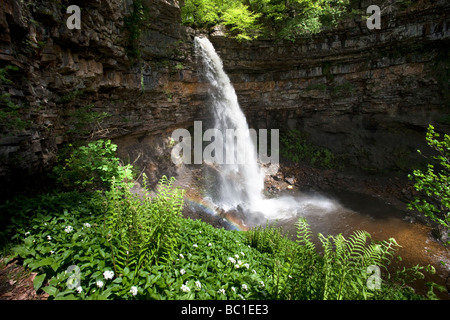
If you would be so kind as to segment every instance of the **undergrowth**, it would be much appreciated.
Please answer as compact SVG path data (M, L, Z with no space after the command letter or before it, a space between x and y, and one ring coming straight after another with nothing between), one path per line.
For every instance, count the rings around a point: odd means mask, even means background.
M201 221L182 218L179 214L181 194L170 186L170 181L164 178L160 183L164 190L149 200L143 200L142 208L132 207L138 205L138 197L125 190L120 199L95 193L67 193L44 196L24 202L21 206L10 204L7 210L17 210L7 231L12 235L13 246L8 259L18 259L30 270L38 273L34 282L35 289L47 292L50 299L413 299L425 299L417 294L406 284L398 280L412 274L413 278L421 278L426 270L422 267L401 271L396 279L388 273L386 267L397 245L393 239L378 243L372 241L366 232L358 232L346 239L342 236L320 236L325 252L320 255L311 240L312 234L305 220L298 220L296 242L282 235L281 230L270 226L257 228L246 232L218 229ZM383 276L379 288L369 289L367 269L371 264L381 268ZM111 206L119 205L119 213L112 213ZM156 220L155 208L161 209ZM431 290L429 298L435 297Z
M124 174L119 181L114 176L104 181L111 171L107 170L97 178L103 184L103 191L86 191L56 192L32 198L20 198L2 205L1 211L11 218L2 232L3 244L8 243L7 260L17 259L29 270L37 273L34 282L34 289L48 293L50 299L286 299L418 299L435 298L432 285L428 297L416 295L406 281L422 277L428 268L417 266L391 275L386 267L398 246L394 239L378 242L372 241L368 233L361 231L347 237L318 235L323 247L322 254L312 241L312 233L306 220L300 219L297 224L297 235L294 241L283 235L282 230L271 226L254 228L246 232L218 229L201 221L182 218L184 191L173 186L174 178L162 177L154 192L144 183L142 192L131 191L129 178ZM380 270L380 277L371 285L373 277L368 272L374 268ZM90 148L99 149L101 145L91 144ZM116 159L113 154L106 154L108 158Z

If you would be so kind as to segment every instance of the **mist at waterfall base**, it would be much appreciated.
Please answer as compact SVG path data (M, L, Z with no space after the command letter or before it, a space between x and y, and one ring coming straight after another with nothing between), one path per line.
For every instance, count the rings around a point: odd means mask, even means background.
M259 165L253 140L243 134L244 143L240 147L232 149L236 156L240 152L247 152L249 161L242 165L235 164L221 165L214 163L202 163L201 168L202 178L195 176L197 183L191 184L192 176L189 168L181 167L186 169L186 185L194 189L192 195L185 203L189 211L194 213L192 217L206 219L216 226L231 229L245 230L268 223L281 226L286 233L294 238L296 234L296 223L300 217L306 218L313 234L335 235L340 234L347 238L357 230L366 230L376 242L393 237L401 246L397 253L402 259L394 263L400 268L431 264L436 268L437 272L433 275L426 274L424 280L417 284L417 293L424 294L428 292L427 282L444 284L448 275L449 256L447 250L428 237L432 228L419 223L412 223L405 219L405 212L374 194L370 195L335 189L327 191L326 195L314 193L303 193L296 189L281 191L275 195L264 192L264 178L268 175L275 175L278 170L277 166ZM233 87L223 69L222 62L207 38L196 38L195 43L199 58L199 66L205 79L209 84L211 107L215 120L214 126L223 132L227 129L248 129L247 121L240 107ZM315 236L311 240L320 247L319 237ZM225 141L224 152L229 151L228 141ZM439 298L449 299L445 292Z
M235 143L234 139L225 139L224 144L224 154L231 149L237 159L238 155L246 154L246 161L239 165L237 160L234 164L210 164L217 170L209 170L210 174L215 175L210 186L205 187L210 191L206 199L223 212L233 211L242 214L246 223L252 225L263 223L267 221L288 219L301 215L306 215L316 212L324 213L333 211L336 207L335 201L319 196L312 197L308 196L299 196L295 197L287 195L274 198L270 198L264 195L264 171L258 162L256 148L249 134L249 128L244 114L240 108L235 90L223 68L222 62L208 38L204 37L195 37L195 46L202 64L202 75L209 84L209 92L212 110L214 114L215 128L223 132L230 128L242 133L238 137L241 143Z

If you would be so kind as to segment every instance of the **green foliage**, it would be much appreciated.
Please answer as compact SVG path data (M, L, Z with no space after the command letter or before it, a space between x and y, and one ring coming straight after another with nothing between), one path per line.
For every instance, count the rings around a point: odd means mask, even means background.
M219 16L222 11L222 6L214 1L208 0L190 0L185 2L184 6L181 9L182 20L184 24L191 25L195 27L206 26L211 26L216 24L219 20Z
M73 188L81 190L109 189L113 183L113 176L115 179L115 183L122 187L130 183L133 177L132 174L131 165L122 166L119 158L114 155L118 145L113 144L110 140L100 140L90 143L86 146L82 146L72 152L70 156L62 161L63 163L54 167L53 172L54 176L59 184L66 188Z
M247 238L251 246L262 252L270 257L267 271L271 282L267 281L265 297L271 299L312 299L316 300L329 299L337 300L342 299L420 299L405 285L418 278L423 278L423 271L433 272L432 267L422 267L418 266L397 271L394 278L400 285L394 284L390 279L387 267L393 256L398 245L393 238L386 241L378 242L372 242L368 233L363 231L356 231L346 239L342 234L336 236L317 234L322 245L323 254L319 254L312 240L312 235L309 226L304 218L300 218L297 223L297 234L295 243L281 236L281 230L273 227L259 228L247 232ZM375 266L383 270L383 273L388 275L380 279L380 288L372 288L368 286L369 276L367 272L369 266Z
M365 286L367 280L366 265L375 264L384 269L397 245L393 239L379 243L370 243L367 233L358 232L345 239L342 235L326 237L319 235L324 247L324 254L319 254L313 243L310 228L304 219L298 220L296 242L283 236L280 229L269 226L246 232L217 229L199 220L184 219L179 216L182 203L182 192L172 187L173 179L162 178L155 196L150 199L149 195L133 196L127 188L119 189L114 185L108 194L74 192L44 195L33 199L21 199L2 208L13 213L8 232L15 235L10 238L14 243L10 259L19 259L29 269L38 273L34 283L34 288L47 292L51 299L268 299L413 299L423 298L407 290L404 274L414 277L422 271L422 267L400 270L397 276L398 286L384 277L380 290L371 290ZM78 286L71 286L79 280Z
M347 13L350 0L296 0L292 1L270 0L257 0L253 1L231 0L187 0L182 8L182 19L184 24L196 27L209 27L219 24L229 26L232 36L240 40L251 40L261 35L278 37L282 39L293 40L300 36L319 32L324 27L336 25L341 18Z
M392 257L391 250L398 246L393 238L388 241L381 244L367 244L367 240L371 238L367 232L357 231L346 240L342 235L324 237L323 235L319 234L319 238L322 243L324 250L323 263L322 270L324 271L323 290L321 294L325 300L334 299L332 300L367 298L374 294L368 289L366 269L372 265L383 266L390 261L387 256Z
M433 126L429 125L426 136L427 143L431 148L437 152L437 155L432 157L432 159L428 165L426 171L418 170L414 170L412 174L408 175L409 179L415 181L414 186L417 191L421 192L423 196L420 198L415 198L409 205L409 209L416 209L424 214L436 222L450 229L450 140L450 136L445 134L441 137L440 133L435 132Z
M176 70L180 71L184 69L184 67L182 63L177 63L175 67Z
M70 265L77 265L82 269L81 282L91 278L95 285L95 280L100 279L103 270L111 267L109 260L110 255L105 244L102 226L102 218L98 213L103 211L103 199L99 193L90 193L68 192L70 193L47 194L31 199L21 199L3 206L3 210L10 213L12 217L6 232L6 236L13 234L9 239L14 242L11 258L17 258L21 260L24 266L38 273L34 282L35 290L40 288L50 294L50 299L67 299L74 298L76 291L67 287L67 282L70 276L66 271ZM92 293L95 289L82 293L86 295ZM99 297L94 294L92 298Z
M248 10L248 6L239 3L225 10L222 16L222 22L225 26L229 26L231 32L237 40L251 40L257 37L257 31L262 27L257 25L257 19L262 15L258 13L257 14L253 13Z
M310 165L328 168L333 168L336 164L336 160L334 154L329 150L309 143L305 134L295 128L281 133L280 138L280 152L281 156L288 160L295 162L304 161Z
M108 205L105 217L105 224L108 231L107 239L111 250L115 272L123 273L125 269L132 270L136 273L143 265L149 265L163 261L173 254L180 238L179 229L184 192L172 186L174 180L163 176L159 183L157 196L150 197L150 191L145 187L145 194L141 196L131 193L127 185L120 188L115 184L114 177L110 192L106 193Z
M246 232L246 236L249 243L252 247L256 248L260 252L272 254L276 252L281 245L281 242L285 239L282 234L280 229L270 225L266 225L266 227L260 226L255 227L251 229Z

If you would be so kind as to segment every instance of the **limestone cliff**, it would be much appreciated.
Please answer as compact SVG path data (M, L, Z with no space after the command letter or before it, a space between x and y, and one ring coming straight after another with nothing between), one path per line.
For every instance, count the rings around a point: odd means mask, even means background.
M18 71L8 71L8 78L12 83L1 82L0 87L1 91L8 94L8 100L19 106L20 117L27 123L25 127L14 127L10 119L2 119L2 133L0 141L0 173L2 185L13 184L24 185L22 179L37 178L50 169L55 162L58 151L64 144L84 139L115 138L125 137L126 145L137 152L121 148L122 156L132 161L140 155L141 161L147 161L137 149L144 147L142 142L151 134L157 135L175 125L193 121L202 106L196 101L203 98L196 75L192 70L192 49L189 37L181 27L178 1L152 0L141 1L146 19L136 22L131 19L135 13L137 1L104 0L98 1L32 1L1 0L0 21L0 69L9 65L18 67ZM70 30L65 24L70 15L66 13L67 7L74 4L81 8L81 28ZM138 37L138 41L133 43L132 36Z
M393 16L382 15L380 30L368 30L365 21L351 21L332 32L325 32L293 43L262 41L240 44L221 36L211 38L224 61L224 65L236 89L241 104L254 127L275 128L296 128L310 134L312 141L346 157L354 168L381 170L405 170L418 159L416 149L428 150L425 144L425 131L430 122L444 132L449 132L450 82L450 4L446 1L435 1L433 5L425 6Z
M4 105L7 100L20 107L18 112L26 125L16 128L10 118L2 120L0 144L0 173L2 189L12 190L14 183L20 186L49 170L55 162L58 152L64 144L85 139L111 138L119 145L120 155L125 161L136 162L156 178L160 173L172 170L163 151L172 128L192 126L193 121L208 117L207 88L200 76L193 46L193 38L197 31L181 26L178 0L155 0L39 1L0 0L0 69L9 65L18 67L18 71L10 70L7 75L12 82L0 82ZM364 21L353 21L332 32L326 32L292 43L269 40L240 43L216 34L210 36L236 89L241 104L253 128L298 128L311 134L312 141L348 158L350 164L357 167L390 170L405 166L416 156L415 149L424 147L424 131L428 123L436 123L441 130L446 130L449 117L449 18L450 6L446 0L382 20L382 30L367 30ZM78 5L81 9L81 29L67 29L68 5Z

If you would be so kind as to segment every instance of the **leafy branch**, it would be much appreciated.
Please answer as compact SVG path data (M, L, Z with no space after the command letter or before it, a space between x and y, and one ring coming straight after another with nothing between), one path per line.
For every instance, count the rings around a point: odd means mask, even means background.
M414 188L423 194L422 198L416 197L407 207L412 210L415 209L423 213L434 221L442 225L446 228L450 228L450 136L446 134L442 136L434 130L433 126L429 125L426 136L427 144L438 154L432 157L433 163L428 163L426 172L419 169L414 170L412 174L408 175L409 179L414 181ZM421 154L420 150L417 151Z

